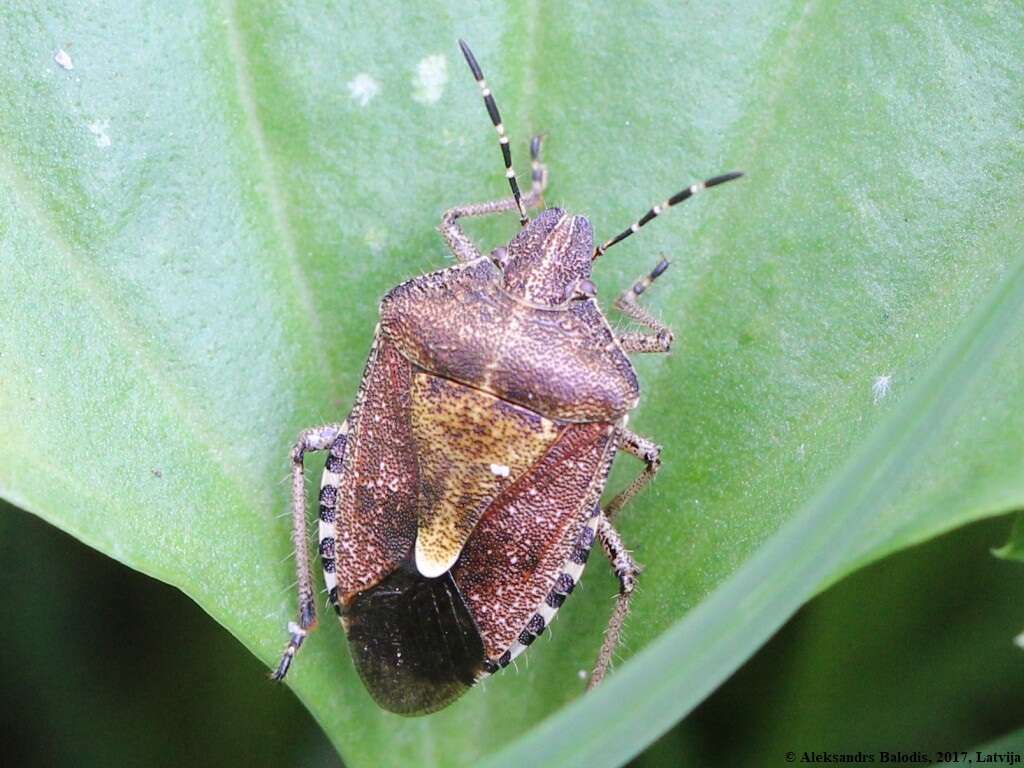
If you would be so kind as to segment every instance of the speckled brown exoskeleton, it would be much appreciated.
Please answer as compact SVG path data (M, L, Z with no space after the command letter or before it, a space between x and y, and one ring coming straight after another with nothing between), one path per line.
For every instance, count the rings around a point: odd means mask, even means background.
M628 415L640 401L637 378L627 353L669 352L673 333L638 304L638 299L669 266L665 259L618 298L614 306L649 331L614 334L599 307L590 277L593 260L666 210L705 189L741 176L732 172L688 187L650 210L626 230L595 248L589 220L555 207L530 220L526 210L541 204L548 173L540 161L541 138L532 139L532 190L522 196L512 166L509 144L494 98L469 47L459 42L498 135L512 197L452 208L443 215L440 229L458 264L399 284L384 297L366 368L352 412L343 422L303 430L292 452L293 535L298 575L299 615L274 677L281 680L317 619L306 529L304 457L312 451L328 451L320 492L319 550L329 597L346 631L353 660L372 697L384 708L404 715L425 714L446 706L478 680L505 667L543 632L578 582L593 542L599 540L619 580L619 594L589 685L596 685L606 674L627 613L639 570L612 524L613 517L659 470L661 448L627 428ZM523 229L505 246L483 255L459 225L460 218L518 210ZM614 456L621 449L645 463L637 478L602 508L600 501Z

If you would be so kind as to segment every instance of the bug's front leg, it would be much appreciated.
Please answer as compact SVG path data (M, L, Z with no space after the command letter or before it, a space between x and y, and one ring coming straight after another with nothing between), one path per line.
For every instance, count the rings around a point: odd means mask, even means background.
M652 329L654 333L631 332L620 335L618 341L623 350L628 353L669 353L674 338L670 328L652 315L638 303L639 297L667 270L669 263L667 259L662 258L656 267L647 275L639 279L616 299L614 306L624 314L643 326Z
M440 229L452 252L460 262L467 262L479 258L482 254L462 228L458 220L464 217L479 216L517 210L517 202L512 196L498 200L453 207L443 214ZM543 203L543 194L548 182L548 172L546 166L541 163L540 157L542 136L533 136L531 143L532 179L531 191L523 198L523 203L526 208L534 207Z
M306 497L304 467L304 458L307 453L331 449L332 461L339 466L344 454L347 423L318 426L302 431L291 453L292 499L292 535L298 581L298 622L288 622L289 641L272 676L274 680L280 681L285 677L293 659L308 634L317 624L315 593L311 571L306 520ZM321 504L325 503L322 490Z

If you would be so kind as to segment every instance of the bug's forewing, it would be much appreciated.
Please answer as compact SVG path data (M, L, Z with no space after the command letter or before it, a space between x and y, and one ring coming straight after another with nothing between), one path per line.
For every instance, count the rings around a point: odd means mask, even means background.
M412 560L420 473L411 423L411 387L415 367L381 334L376 335L364 377L350 420L349 440L335 507L336 566L330 576L337 579L338 606L346 629L353 661L369 693L383 708L405 715L424 714L442 708L470 687L480 672L484 652L479 632L450 574L430 580L418 573Z
M578 579L587 553L575 551L583 539L588 550L593 537L582 537L583 529L592 523L614 454L613 425L604 423L566 425L557 440L541 460L497 498L478 523L452 573L481 632L487 657L495 661L520 638L521 633L549 596L560 576L570 569L573 583Z
M351 419L348 449L337 497L336 536L336 574L339 600L344 606L360 592L380 582L407 557L415 539L418 469L410 427L408 392L412 375L412 365L383 336L377 336Z

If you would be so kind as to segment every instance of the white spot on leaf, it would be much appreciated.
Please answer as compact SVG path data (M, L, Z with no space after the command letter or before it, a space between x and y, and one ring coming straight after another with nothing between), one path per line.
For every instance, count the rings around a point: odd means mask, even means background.
M872 387L872 391L874 399L874 403L878 404L881 400L887 396L891 389L892 375L882 375L875 378Z
M414 90L413 99L419 103L432 104L440 100L448 80L448 66L446 57L440 53L423 58L417 65L417 71L412 81Z
M59 66L65 70L70 71L74 69L74 65L70 55L64 49L59 49L54 56L54 60Z
M1024 651L1024 631L1023 631L1014 638L1014 643L1020 648Z
M359 73L350 81L346 84L353 100L357 102L361 107L365 107L380 91L380 84L372 77L366 73Z
M363 239L369 249L375 254L380 254L384 252L387 236L385 231L375 227L371 227L366 232Z
M89 130L94 136L96 145L101 148L111 147L112 141L107 131L109 128L109 121L105 120L95 120L87 126Z

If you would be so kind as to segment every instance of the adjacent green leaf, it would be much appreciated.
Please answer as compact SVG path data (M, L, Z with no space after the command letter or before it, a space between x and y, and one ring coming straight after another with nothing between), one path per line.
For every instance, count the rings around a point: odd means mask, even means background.
M1008 752L1015 756L1018 763L1024 750L1024 729L1022 729L1006 735L994 741L978 747L975 751L985 754L1006 753ZM1013 764L1014 757L1001 759L995 758L991 762L1002 762L1008 764ZM978 758L972 755L976 763Z
M338 626L328 620L304 649L289 680L351 765L472 763L504 746L517 762L594 757L605 765L633 754L705 695L817 589L863 562L979 517L1023 506L1022 194L1024 187L1024 13L1016 4L859 7L853 4L748 2L702 6L376 5L225 3L44 6L24 0L0 11L0 36L8 65L0 75L0 484L0 494L131 566L181 587L268 664L278 655L293 608L285 478L287 449L301 427L341 417L355 395L381 294L402 278L450 263L434 228L445 206L505 194L498 147L454 39L472 42L501 105L521 171L529 132L548 131L549 202L589 214L599 235L619 230L653 203L693 180L738 167L749 176L688 203L601 258L595 276L605 303L665 252L675 263L648 301L678 332L674 355L637 360L646 395L631 424L665 445L665 470L618 525L646 569L622 655L638 654L598 692L545 719L579 695L616 587L599 562L518 674L505 672L439 715L411 721L379 712L356 679ZM482 243L493 247L516 229L510 218L472 223ZM636 468L623 458L612 483L624 483Z
M660 768L667 765L771 765L788 751L823 749L836 752L965 749L1019 726L1024 708L1024 672L1021 649L1012 641L1021 629L1020 595L1024 590L1024 567L992 557L988 548L1006 534L1008 517L1000 516L967 525L872 563L815 597L700 706L629 764L641 768Z
M1020 513L1016 517L1008 540L1004 546L993 550L993 553L999 557L1010 560L1024 561L1024 513Z

